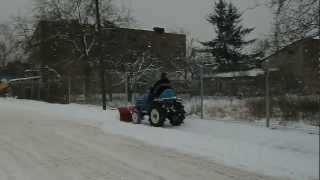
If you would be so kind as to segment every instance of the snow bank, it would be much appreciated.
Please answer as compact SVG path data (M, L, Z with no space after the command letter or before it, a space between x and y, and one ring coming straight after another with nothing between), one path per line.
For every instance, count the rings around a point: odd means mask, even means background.
M210 159L231 166L263 174L280 177L287 177L295 180L312 179L317 179L319 172L319 136L298 131L292 130L272 130L249 124L232 123L217 121L211 121L192 119L188 119L185 125L175 128L169 126L165 128L155 128L144 125L136 125L120 122L118 119L118 114L116 110L101 111L99 107L93 106L71 104L67 105L49 104L41 102L10 99L0 99L0 108L12 109L21 113L26 112L67 117L69 120L87 124L100 128L106 132L134 138L149 143L153 145L176 149L182 152Z

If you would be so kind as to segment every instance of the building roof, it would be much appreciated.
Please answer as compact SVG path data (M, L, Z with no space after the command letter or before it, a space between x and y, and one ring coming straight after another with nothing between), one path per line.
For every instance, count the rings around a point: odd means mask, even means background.
M298 44L303 43L309 42L310 41L319 40L319 37L315 36L317 37L309 37L304 39L298 40L284 47L279 50L268 56L263 59L262 58L262 62L263 62L279 54L280 53L281 53L292 48Z

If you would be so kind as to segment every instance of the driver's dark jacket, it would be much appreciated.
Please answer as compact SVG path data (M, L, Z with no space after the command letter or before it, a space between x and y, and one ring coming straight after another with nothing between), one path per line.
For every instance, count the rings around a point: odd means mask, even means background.
M165 89L169 89L171 88L171 84L169 80L170 79L164 78L162 79L161 79L155 83L153 87L151 88L150 93L151 93L153 97L159 97L161 94Z

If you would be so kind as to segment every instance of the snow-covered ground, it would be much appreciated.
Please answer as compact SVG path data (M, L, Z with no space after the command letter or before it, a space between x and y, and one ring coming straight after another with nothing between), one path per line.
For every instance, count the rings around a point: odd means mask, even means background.
M235 168L230 167L211 161L185 154L172 149L150 145L146 143L129 138L104 132L99 128L68 120L69 117L56 116L52 114L45 114L31 113L27 110L20 110L17 114L15 109L1 106L0 111L1 116L0 123L0 180L192 180L196 179L207 180L217 179L230 180L280 180L279 178L273 177L269 177Z
M69 105L48 104L41 102L10 99L0 99L0 108L10 109L17 113L21 112L28 112L38 114L54 116L100 128L108 133L130 137L157 146L175 149L184 153L214 161L225 165L275 177L282 177L297 180L309 180L319 179L319 134L310 134L303 131L283 129L273 130L251 124L232 123L228 122L199 120L194 118L189 118L183 126L174 128L169 126L164 128L153 128L146 125L136 125L125 123L119 121L118 112L114 110L101 111L99 107L73 104Z

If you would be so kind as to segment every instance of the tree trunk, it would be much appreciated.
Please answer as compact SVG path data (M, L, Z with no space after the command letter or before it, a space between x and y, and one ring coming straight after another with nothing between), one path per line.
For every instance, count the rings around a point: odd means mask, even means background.
M129 87L128 92L128 102L131 102L132 100L133 94L131 89Z
M70 104L71 102L71 78L72 77L68 76L68 81L67 85L68 83L67 96L67 104Z
M126 82L127 86L126 84L127 92L127 101L130 102L131 102L132 98L132 91L130 82L130 78L128 74L126 78Z
M91 72L91 68L88 62L90 61L87 59L85 60L84 71L84 93L85 101L86 103L89 99L90 93L90 82Z
M109 94L108 92L109 97L109 101L112 102L113 100L113 96L112 89L109 89Z
M84 91L85 101L87 102L89 100L90 94L90 74L92 73L87 73L85 74L84 87Z

